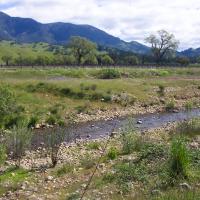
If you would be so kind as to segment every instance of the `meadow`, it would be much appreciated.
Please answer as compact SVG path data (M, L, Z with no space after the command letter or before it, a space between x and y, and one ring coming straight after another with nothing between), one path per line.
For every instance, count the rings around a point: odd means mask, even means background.
M200 128L199 119L165 125L167 126L145 131L143 135L128 124L118 132L113 133L113 137L95 140L77 141L70 144L63 143L63 130L50 128L88 121L95 121L128 115L163 112L178 112L183 109L187 111L200 106L200 68L105 68L48 68L36 67L38 68L6 69L0 69L0 81L2 94L0 100L2 108L11 109L11 113L3 112L12 117L1 118L2 135L13 145L12 152L5 155L5 146L0 145L0 200L15 199L59 199L63 200L82 199L118 199L185 200L200 200L199 182L200 178L200 142L199 138ZM52 129L46 139L47 145L33 150L27 149L28 141L30 144L31 130L36 129L42 130L47 128ZM11 103L8 107L4 106L4 96ZM15 106L17 111L14 119L12 110ZM60 134L55 138L55 132ZM28 123L21 125L24 120ZM14 142L17 138L18 143Z

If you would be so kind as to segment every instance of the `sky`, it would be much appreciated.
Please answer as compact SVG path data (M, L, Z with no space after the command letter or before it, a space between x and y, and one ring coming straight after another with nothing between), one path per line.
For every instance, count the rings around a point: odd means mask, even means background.
M154 33L159 30L164 29L175 35L180 42L180 50L192 47L195 48L200 47L200 0L0 0L0 10L12 16L25 17L32 18L42 23L57 22L68 22L78 24L87 24L92 25L105 31L126 41L137 41L143 43L145 38L152 33Z

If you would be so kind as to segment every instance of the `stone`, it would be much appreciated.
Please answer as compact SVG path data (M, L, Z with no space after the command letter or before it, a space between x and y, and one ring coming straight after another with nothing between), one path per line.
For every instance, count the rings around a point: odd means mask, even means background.
M178 186L180 186L180 188L188 190L191 190L192 187L187 183L182 183Z
M143 121L142 120L138 120L137 123L138 124L143 124Z
M49 176L44 180L49 181L53 181L54 178L51 176Z

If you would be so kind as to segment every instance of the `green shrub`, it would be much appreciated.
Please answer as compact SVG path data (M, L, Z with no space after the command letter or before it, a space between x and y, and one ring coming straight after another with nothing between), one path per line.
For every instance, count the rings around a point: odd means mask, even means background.
M187 111L193 110L192 109L194 106L192 102L186 102L185 105L186 112Z
M167 103L165 108L167 112L168 111L169 113L169 111L173 111L175 108L175 103L172 99L171 101Z
M55 125L57 121L56 117L53 115L51 115L47 118L46 123L50 125Z
M116 148L112 147L111 147L108 152L107 155L108 159L113 160L117 158L118 152Z
M3 127L5 123L6 123L11 120L12 117L18 114L19 114L18 106L16 100L16 98L14 94L9 88L9 87L0 85L0 90L0 127Z
M189 154L187 149L186 144L183 138L179 137L175 137L177 138L174 138L171 145L170 162L170 169L171 175L172 177L176 177L180 176L183 177L187 177L188 173L189 159Z
M61 90L60 88L60 93L65 96L68 96L72 94L72 90L69 88L62 88Z
M96 165L95 159L91 158L92 157L88 154L80 160L81 166L85 168L86 169L90 169Z
M66 164L64 165L58 169L57 169L56 174L58 177L59 175L59 177L64 175L73 171L73 166L70 165L70 164Z
M100 71L99 72L97 76L97 78L104 79L116 79L121 77L121 75L119 71L115 69L103 69Z
M6 143L8 151L8 152L12 152L12 157L16 162L16 166L18 167L20 166L20 162L25 152L28 148L30 146L32 137L32 132L26 127L28 126L22 123L15 126L11 129L9 133L6 134Z
M95 91L97 89L97 85L96 84L92 84L90 88L91 88L91 90Z
M187 121L179 122L175 129L176 134L192 137L198 135L200 135L200 120L198 119L193 119L189 121Z
M100 147L100 143L98 142L89 142L91 143L87 144L87 148L93 150L98 150Z
M28 120L25 118L26 117L21 115L17 116L15 114L12 116L8 116L5 121L4 127L7 129L13 128L13 127L18 125L19 124L24 122Z
M164 96L165 94L165 86L163 85L159 85L159 89L158 92L159 96Z
M6 149L5 145L1 144L0 145L0 166L3 165L7 157L6 150Z
M123 134L122 137L122 153L126 155L129 154L133 153L134 151L138 151L142 148L143 142L141 136L139 134L132 132L133 133Z
M35 128L36 124L38 123L39 119L37 116L32 116L29 121L28 124L28 128Z

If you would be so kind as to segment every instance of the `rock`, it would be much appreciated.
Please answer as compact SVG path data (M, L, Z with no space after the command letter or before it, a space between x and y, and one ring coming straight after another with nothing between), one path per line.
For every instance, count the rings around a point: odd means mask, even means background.
M182 183L178 186L180 186L180 188L188 190L191 190L192 187L187 183Z
M91 138L91 135L87 135L87 138Z
M137 123L138 124L143 124L143 121L142 120L138 120Z
M44 180L49 181L53 181L54 178L51 176L49 176Z
M152 190L151 193L153 195L159 195L160 194L160 190L154 189L156 190Z

